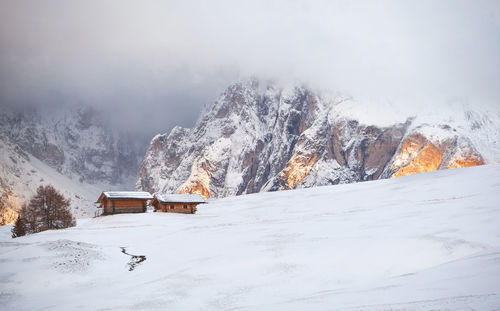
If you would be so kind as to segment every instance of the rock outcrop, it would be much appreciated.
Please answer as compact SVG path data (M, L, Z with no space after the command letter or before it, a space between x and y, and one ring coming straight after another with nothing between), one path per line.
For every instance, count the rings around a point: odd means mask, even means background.
M0 226L14 224L16 221L22 205L22 201L20 197L10 190L6 190L0 197Z

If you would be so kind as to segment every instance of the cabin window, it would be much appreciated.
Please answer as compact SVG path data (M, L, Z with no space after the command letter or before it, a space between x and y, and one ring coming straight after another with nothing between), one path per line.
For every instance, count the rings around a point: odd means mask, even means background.
M187 205L184 205L183 208L186 209L187 209Z
M174 209L174 205L170 205L170 209Z

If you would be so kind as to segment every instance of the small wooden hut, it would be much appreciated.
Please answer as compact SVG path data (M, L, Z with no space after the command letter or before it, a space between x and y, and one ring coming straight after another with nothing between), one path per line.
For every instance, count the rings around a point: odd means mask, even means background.
M197 194L155 194L152 203L155 212L165 212L184 213L188 213L192 214L196 213L197 205L206 203L204 198Z
M139 213L146 212L148 200L153 199L153 196L148 192L143 192L135 191L131 192L125 191L108 191L102 193L98 199L96 203L100 203L100 206L97 208L102 208L103 210L102 214L105 215L121 213Z

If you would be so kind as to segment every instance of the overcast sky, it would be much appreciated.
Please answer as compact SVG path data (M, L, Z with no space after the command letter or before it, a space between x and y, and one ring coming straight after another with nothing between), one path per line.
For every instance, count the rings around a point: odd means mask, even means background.
M148 133L164 132L177 124L190 127L196 120L203 105L211 104L228 83L250 76L276 80L280 83L302 82L323 90L346 93L359 98L390 101L412 113L453 100L464 100L474 105L497 109L500 105L500 1L402 1L185 1L119 0L45 1L0 0L0 103L5 104L33 104L40 105L78 103L97 105L116 111L118 116L133 114L147 121L142 129Z

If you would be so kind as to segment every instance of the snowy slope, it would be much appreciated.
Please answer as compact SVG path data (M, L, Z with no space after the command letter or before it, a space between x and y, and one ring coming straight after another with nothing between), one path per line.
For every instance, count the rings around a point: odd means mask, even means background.
M500 226L500 164L471 167L361 183L247 195L214 200L199 207L196 215L153 213L107 216L80 222L76 228L47 232L10 240L3 233L0 246L0 305L5 309L32 310L50 309L161 310L402 310L458 309L491 310L500 309ZM122 252L122 246L128 254L147 256L130 272L130 256Z
M57 171L43 162L29 154L24 152L11 143L5 143L0 146L0 180L2 189L8 189L14 197L19 197L19 202L28 201L32 195L34 195L38 186L43 185L51 184L67 198L71 199L71 206L73 214L77 217L86 217L93 216L95 211L95 202L102 190L111 187L106 184L90 184L73 180Z
M17 211L22 203L30 199L40 185L51 184L71 200L74 214L78 217L88 217L93 215L95 201L102 190L131 189L137 175L144 148L142 143L134 140L103 122L101 113L90 108L69 106L62 109L32 110L27 109L19 111L13 108L4 107L0 113L0 223L12 223L17 217Z

